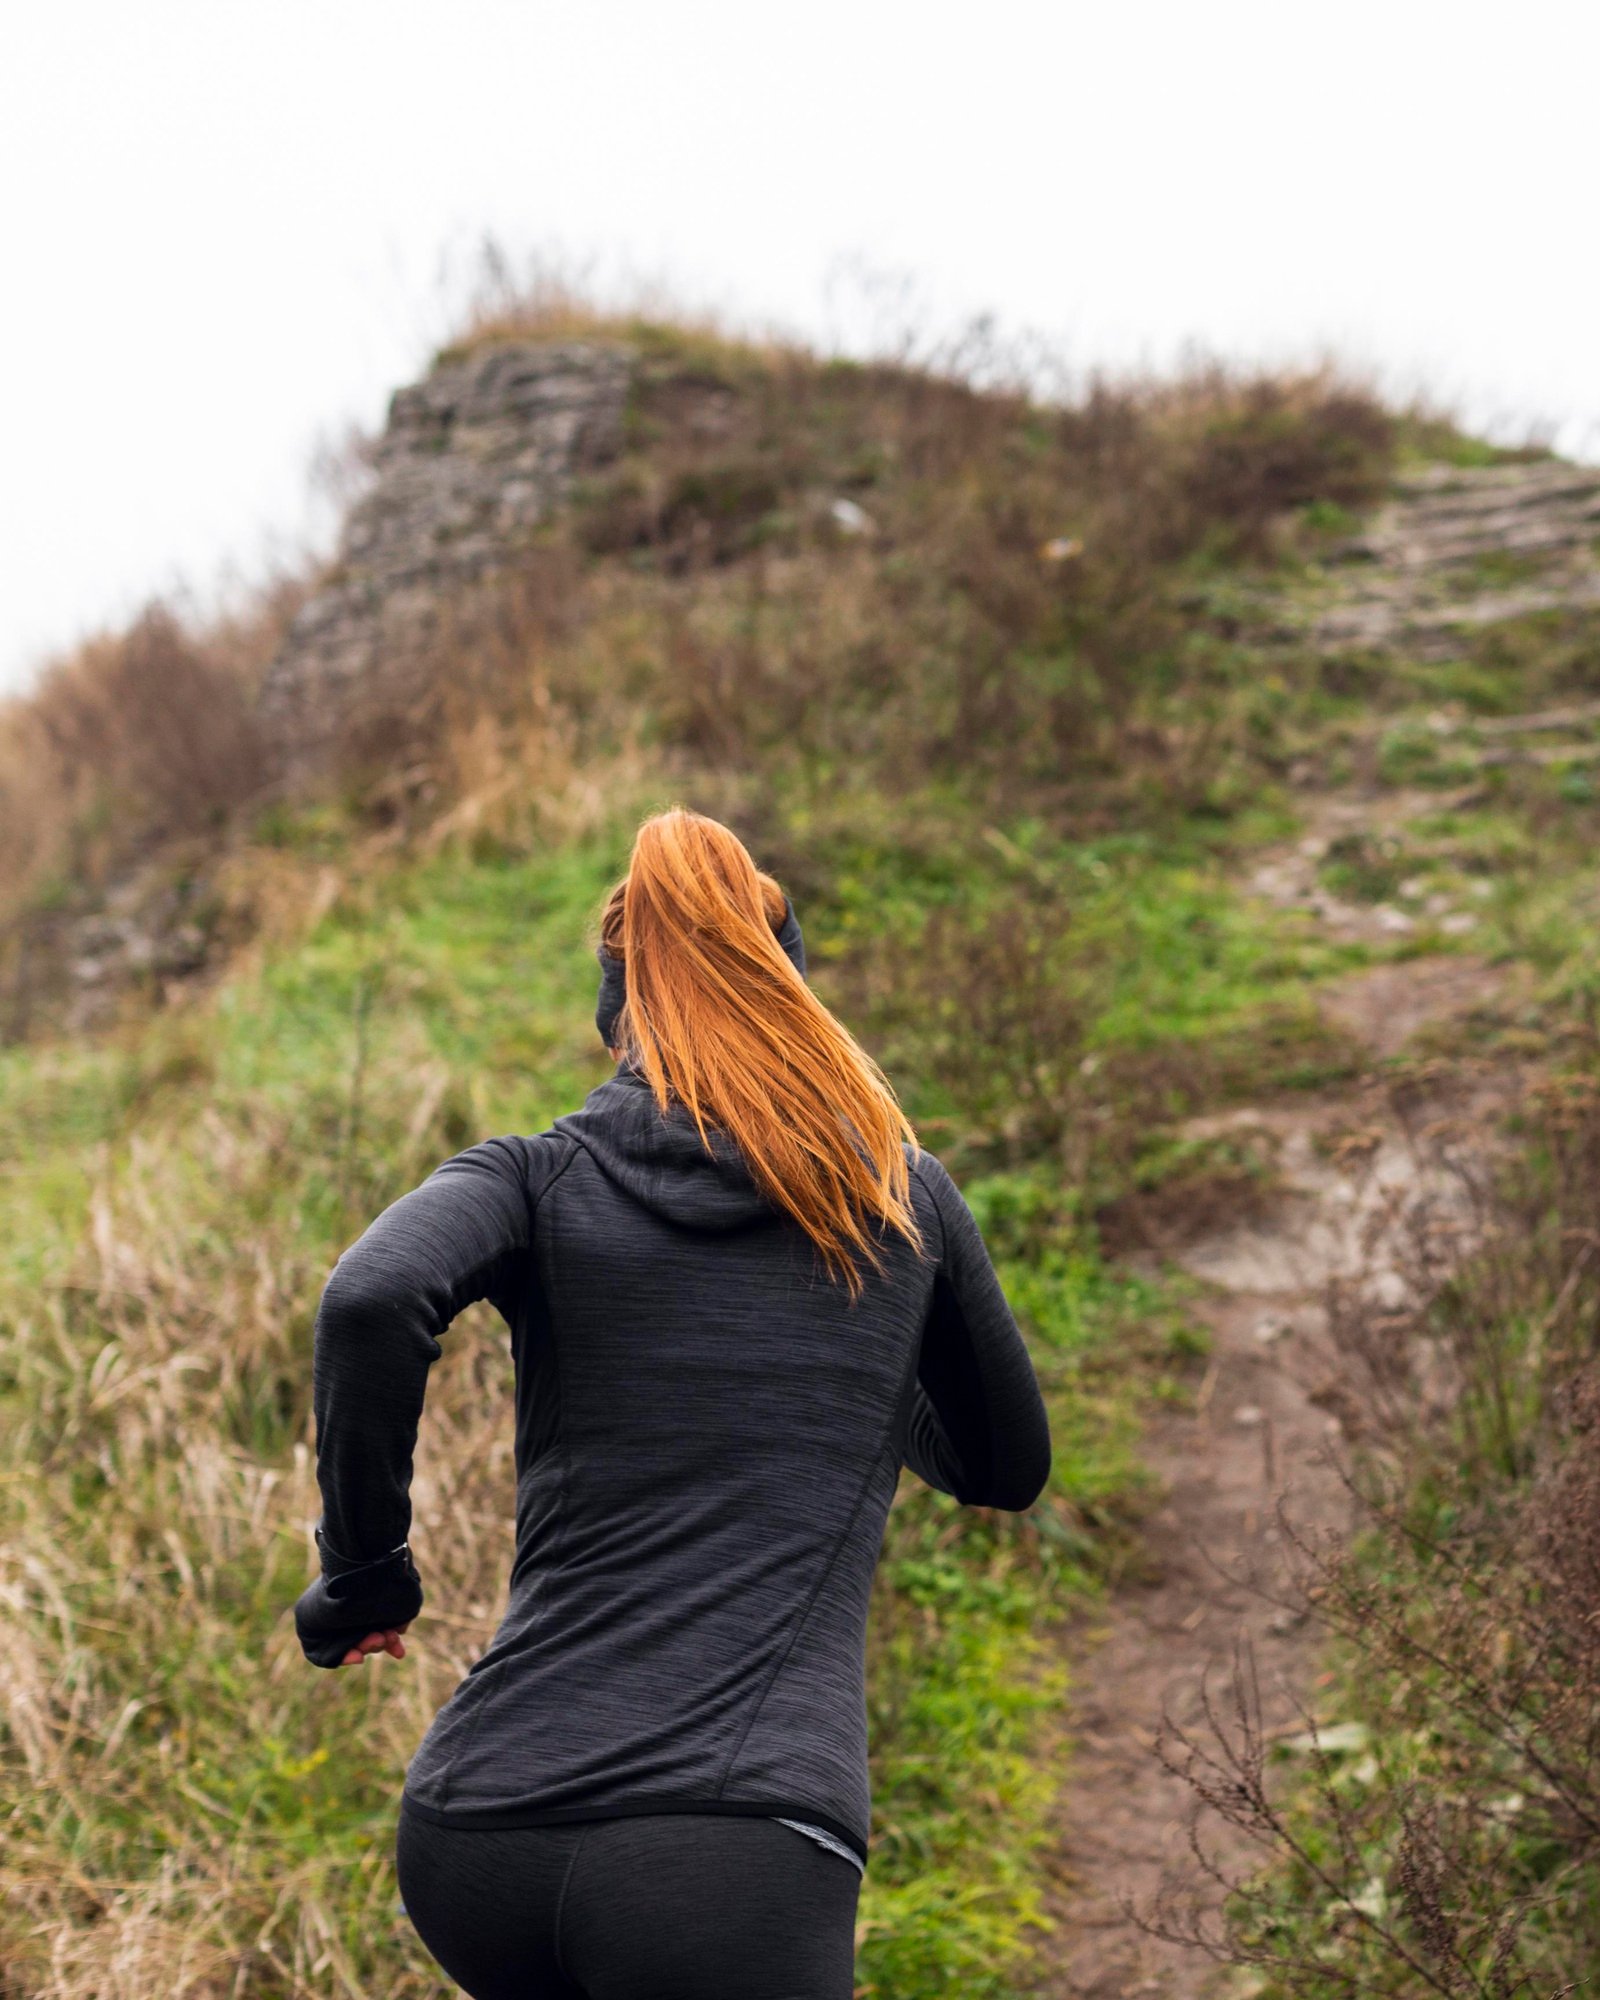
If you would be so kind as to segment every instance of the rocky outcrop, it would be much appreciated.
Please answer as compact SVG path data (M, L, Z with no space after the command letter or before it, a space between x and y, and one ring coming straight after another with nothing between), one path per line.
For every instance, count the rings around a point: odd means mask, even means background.
M290 762L313 761L356 708L406 699L406 682L439 619L464 590L513 565L533 533L568 496L575 478L618 453L633 362L629 351L610 342L525 342L491 344L440 364L425 380L396 392L372 462L373 484L348 515L334 568L298 616L262 688L262 715Z
M1415 572L1503 555L1540 555L1577 550L1589 553L1600 534L1600 469L1552 461L1471 469L1433 467L1397 482L1395 500L1376 517L1367 533L1348 551Z
M210 857L201 842L189 849L154 855L102 891L83 886L70 901L23 911L0 933L0 1046L22 1041L41 1026L56 1033L77 1034L109 1027L135 993L154 1005L174 1000L207 972L216 953L238 938L238 926L217 887Z

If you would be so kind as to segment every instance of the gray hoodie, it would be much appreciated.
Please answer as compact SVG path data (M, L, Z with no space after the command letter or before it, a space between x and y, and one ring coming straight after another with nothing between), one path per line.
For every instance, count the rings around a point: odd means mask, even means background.
M516 1545L506 1610L491 1641L434 1720L406 1772L407 1803L445 1824L517 1826L667 1811L788 1816L825 1828L864 1858L869 1826L864 1639L870 1586L901 1464L961 1501L1020 1511L1039 1497L1050 1468L1049 1428L1034 1371L968 1207L938 1161L912 1154L912 1196L925 1250L888 1231L858 1300L821 1274L805 1233L766 1203L733 1146L718 1135L709 1153L682 1107L661 1114L644 1079L627 1065L542 1134L489 1140L457 1155L383 1213L337 1263L316 1317L314 1387L325 1577L363 1563L361 1620L383 1609L384 1559L407 1539L412 1458L428 1372L449 1322L470 1302L487 1297L506 1321L515 1368Z

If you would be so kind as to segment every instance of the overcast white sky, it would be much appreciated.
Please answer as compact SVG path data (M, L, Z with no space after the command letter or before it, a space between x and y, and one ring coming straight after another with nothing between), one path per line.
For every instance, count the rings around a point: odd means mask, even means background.
M1555 425L1566 449L1600 456L1600 258L1596 255L1600 9L1593 1L1265 0L813 0L804 9L717 0L56 0L7 12L0 50L0 221L9 269L0 324L0 686L21 684L43 655L183 580L206 592L323 532L306 494L312 447L353 419L369 426L443 333L478 239L670 280L684 297L833 338L858 336L867 313L850 268L912 274L938 317L993 310L1004 325L1056 334L1075 365L1169 365L1188 344L1236 358L1303 358L1331 350L1499 426Z

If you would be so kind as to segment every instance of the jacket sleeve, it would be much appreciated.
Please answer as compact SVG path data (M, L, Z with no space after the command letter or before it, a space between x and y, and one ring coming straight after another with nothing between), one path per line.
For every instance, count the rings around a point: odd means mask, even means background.
M1042 1493L1052 1464L1048 1420L1034 1368L970 1209L941 1164L924 1153L915 1168L937 1211L943 1237L921 1347L904 1460L925 1482L963 1502L1022 1511Z
M441 1353L440 1336L467 1305L484 1297L503 1298L533 1246L525 1140L509 1138L484 1141L443 1162L421 1185L386 1208L339 1259L321 1297L314 1330L313 1400L325 1575L385 1556L408 1539L413 1457L429 1368Z

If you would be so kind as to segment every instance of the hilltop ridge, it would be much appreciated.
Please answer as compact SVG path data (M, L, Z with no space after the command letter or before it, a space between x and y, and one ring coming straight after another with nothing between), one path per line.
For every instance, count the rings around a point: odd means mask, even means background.
M1057 812L1102 810L1140 784L1225 786L1237 755L1192 766L1191 696L1231 678L1234 735L1249 704L1249 629L1228 663L1229 594L1256 592L1289 644L1349 652L1430 618L1440 632L1583 597L1582 552L1568 533L1558 576L1506 595L1422 606L1414 567L1393 574L1391 523L1441 502L1405 497L1443 478L1455 495L1509 488L1524 523L1585 521L1586 475L1558 467L1475 468L1498 455L1330 379L1198 378L1091 392L1060 407L903 364L841 362L682 328L563 312L490 323L446 350L423 379L396 392L330 566L278 585L246 616L196 630L160 606L48 672L35 693L0 710L0 858L11 912L0 953L0 1033L113 1019L129 989L176 993L254 922L214 863L271 816L334 788L392 821L448 811L476 786L510 783L507 744L539 739L567 771L637 749L682 769L775 758L845 758L889 794L963 764ZM1415 469L1440 450L1472 462L1464 469ZM479 770L489 729L499 775Z

